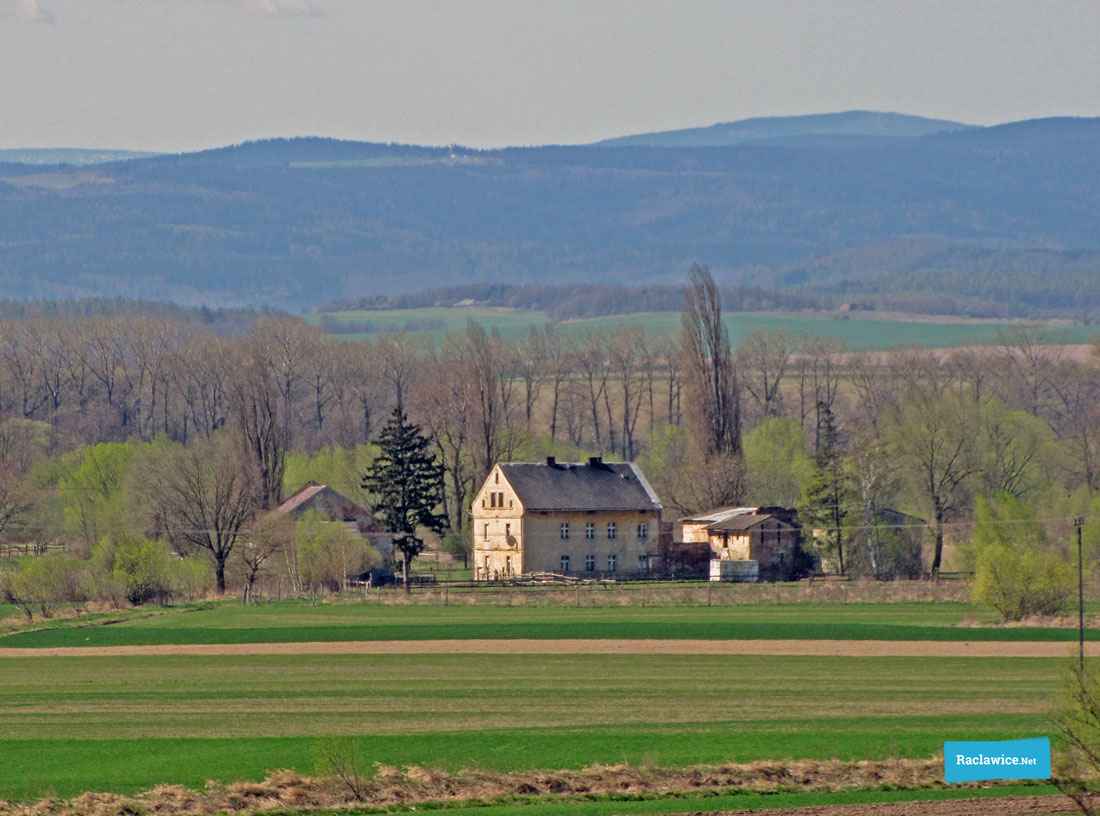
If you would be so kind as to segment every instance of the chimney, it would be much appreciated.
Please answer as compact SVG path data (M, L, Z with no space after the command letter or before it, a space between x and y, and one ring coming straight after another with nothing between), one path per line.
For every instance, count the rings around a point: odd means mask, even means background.
M596 468L602 466L602 457L593 456L589 458L589 466Z
M546 456L546 464L551 467L556 467L556 457L552 456Z

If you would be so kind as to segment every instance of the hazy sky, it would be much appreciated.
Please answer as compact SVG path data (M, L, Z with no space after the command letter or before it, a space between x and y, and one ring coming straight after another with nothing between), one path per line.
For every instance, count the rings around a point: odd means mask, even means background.
M1093 0L759 0L635 2L376 0L0 0L0 147L77 147L189 150L272 136L317 135L366 140L479 146L584 142L624 134L686 127L750 117L864 109L887 110L986 124L1050 115L1100 116L1100 2Z

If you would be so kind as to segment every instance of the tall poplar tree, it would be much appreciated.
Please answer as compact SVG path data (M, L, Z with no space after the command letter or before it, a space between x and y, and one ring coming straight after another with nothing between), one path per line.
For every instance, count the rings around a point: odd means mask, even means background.
M395 549L402 553L402 574L405 591L409 592L409 565L424 549L424 541L416 535L419 528L442 534L447 524L447 515L435 511L442 505L444 496L443 469L429 450L429 440L422 434L420 426L410 423L402 409L398 406L376 440L382 451L364 476L362 487L380 498L372 507L384 529L391 533Z
M739 388L727 329L722 320L721 295L712 277L704 267L693 263L690 273L690 283L686 290L681 322L681 346L687 419L696 449L694 472L691 479L696 486L695 504L712 507L740 503L744 497L745 471L742 450Z

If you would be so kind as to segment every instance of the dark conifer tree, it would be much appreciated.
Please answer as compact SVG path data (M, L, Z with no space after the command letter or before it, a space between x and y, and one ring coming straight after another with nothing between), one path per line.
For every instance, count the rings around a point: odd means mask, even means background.
M830 407L822 402L817 405L820 417L819 445L815 458L815 466L813 474L803 486L803 500L798 512L805 525L815 529L825 529L825 545L837 554L839 574L845 574L843 527L848 514L847 504L850 498L851 488L843 467L843 457L834 415Z
M393 537L394 548L402 554L402 573L404 589L409 592L409 565L424 549L424 541L416 535L419 528L440 534L447 526L447 516L436 511L443 503L443 468L429 451L429 440L422 434L420 426L410 423L399 406L380 432L377 442L382 451L363 478L363 487L379 498L373 507L380 523Z

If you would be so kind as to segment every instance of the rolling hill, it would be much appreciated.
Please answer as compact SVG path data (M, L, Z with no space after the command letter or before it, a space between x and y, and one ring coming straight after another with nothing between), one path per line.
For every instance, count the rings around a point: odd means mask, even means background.
M555 146L486 151L348 142L311 138L257 142L198 153L139 158L78 169L0 165L0 284L9 298L124 296L224 306L265 304L297 310L327 301L481 282L641 284L681 283L691 261L708 264L721 282L905 303L934 295L938 311L992 310L992 314L1087 313L1100 307L1100 119L1051 119L919 135L941 124L886 117L892 134L849 144L846 137L801 145L754 142L717 147ZM1072 291L1072 297L1035 301L1035 286L1045 292ZM787 128L786 138L807 138L810 124Z
M850 111L841 113L778 117L759 117L708 126L619 137L595 143L600 146L701 147L720 147L749 143L762 144L820 145L855 144L862 139L905 139L945 132L953 132L976 127L958 122L885 112Z

